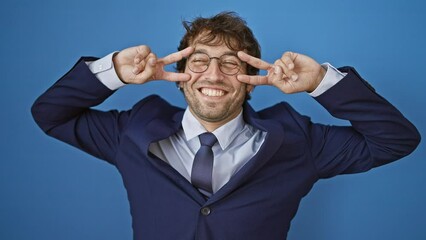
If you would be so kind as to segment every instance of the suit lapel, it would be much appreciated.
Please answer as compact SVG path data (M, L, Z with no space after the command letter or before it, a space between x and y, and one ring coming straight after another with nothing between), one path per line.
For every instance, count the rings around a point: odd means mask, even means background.
M129 134L138 145L148 161L160 172L164 174L169 178L180 188L188 194L193 199L201 205L207 204L203 197L191 183L186 180L183 176L167 163L150 153L149 152L149 145L153 142L159 141L169 137L177 132L181 127L182 118L184 113L183 109L172 107L163 100L161 102L157 102L156 106L164 111L171 113L151 121L144 126L135 121L135 126L132 126L132 132ZM244 105L244 120L249 124L267 133L265 140L261 147L255 156L247 163L217 192L207 201L208 205L226 196L240 186L251 176L267 163L279 148L283 140L283 131L279 123L273 120L267 120L260 118L256 112L247 104ZM162 105L167 104L167 106Z
M144 125L140 124L140 121L134 121L136 126L132 126L132 130L129 134L133 141L138 145L140 150L144 156L152 165L155 168L162 174L163 174L176 184L178 188L182 189L186 194L200 205L203 205L206 201L196 188L193 187L191 183L186 180L183 176L170 165L149 152L149 147L151 143L166 139L180 130L184 110L179 108L171 109L169 104L167 107L160 105L164 102L160 102L155 105L164 111L170 111L172 114L165 114L166 116L151 121Z
M255 173L263 166L268 162L280 147L283 140L283 130L279 123L273 120L267 120L261 119L253 109L247 104L246 104L244 108L244 118L247 123L267 133L266 137L263 144L259 150L253 158L248 162L232 177L228 183L227 183L208 200L207 204L211 204L217 201L226 196L240 186L251 176Z

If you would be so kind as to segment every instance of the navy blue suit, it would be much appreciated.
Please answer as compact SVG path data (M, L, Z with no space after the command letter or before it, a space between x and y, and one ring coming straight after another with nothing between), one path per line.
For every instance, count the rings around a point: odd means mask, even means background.
M99 111L90 108L103 102L113 92L104 86L89 70L82 59L72 69L41 96L37 100L32 109L33 116L41 128L49 135L83 150L114 165L122 176L130 204L135 239L173 239L233 240L286 239L291 220L294 216L301 200L319 179L332 177L339 174L362 172L404 157L415 149L420 140L419 132L401 113L372 89L357 73L352 67L340 68L347 76L330 89L315 99L335 117L349 120L352 126L340 127L312 123L308 117L300 115L286 103L280 103L256 113L246 102L244 106L244 118L247 123L267 133L265 141L257 154L219 191L207 200L188 181L169 165L149 152L149 144L169 137L180 129L184 109L173 106L158 96L150 96L140 101L129 111Z

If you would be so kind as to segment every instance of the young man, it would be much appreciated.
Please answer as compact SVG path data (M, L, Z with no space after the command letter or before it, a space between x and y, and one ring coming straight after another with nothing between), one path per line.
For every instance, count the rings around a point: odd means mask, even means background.
M233 13L221 13L210 18L198 18L192 23L184 23L187 32L181 41L179 51L160 59L146 46L132 47L100 59L81 59L69 72L38 98L32 109L35 120L46 133L85 151L116 166L122 176L129 198L135 239L286 239L290 224L301 200L319 179L332 177L339 174L361 172L400 159L414 150L421 139L415 127L394 107L374 91L353 68L347 67L338 70L327 64L321 65L309 57L298 53L286 52L273 64L260 60L260 47L246 23ZM255 85L273 85L285 93L308 92L334 116L351 121L352 127L343 127L314 124L308 118L299 114L284 102L256 113L246 101ZM176 81L188 104L186 110L173 106L158 96L151 96L139 101L131 110L102 112L91 108L102 102L118 88L126 84L141 84L156 80ZM163 66L177 62L177 72L165 72ZM267 70L267 76L256 75L259 69ZM209 137L209 143L203 143Z

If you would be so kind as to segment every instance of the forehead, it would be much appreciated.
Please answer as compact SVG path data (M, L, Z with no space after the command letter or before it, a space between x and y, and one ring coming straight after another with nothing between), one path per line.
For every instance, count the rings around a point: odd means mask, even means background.
M208 45L197 43L193 45L195 52L201 52L206 53L211 56L220 56L224 54L228 54L232 53L236 54L236 51L230 49L225 43L215 46Z
M215 35L206 30L202 32L196 36L191 40L189 45L195 48L196 51L203 51L207 53L214 52L222 53L226 53L230 52L235 53L239 50L239 45L236 39L231 38L233 37L228 37L224 35Z

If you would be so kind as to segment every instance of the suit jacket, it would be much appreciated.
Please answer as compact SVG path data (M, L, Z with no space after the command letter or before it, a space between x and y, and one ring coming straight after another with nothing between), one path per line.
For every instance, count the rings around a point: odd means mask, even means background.
M114 165L121 174L129 199L135 239L200 239L233 240L286 239L291 220L296 213L300 201L310 190L315 182L322 178L327 178L340 174L362 172L401 158L414 150L420 141L419 132L401 113L372 89L353 68L348 67L339 69L348 73L346 77L316 99L322 105L335 117L349 120L352 126L330 126L312 123L308 117L300 115L285 102L256 112L246 103L244 107L244 118L247 123L267 133L266 139L257 154L216 193L207 200L188 181L169 165L149 152L149 144L169 137L180 129L184 109L173 106L158 96L151 96L139 101L131 110L119 112L115 110L106 112L91 109L102 102L114 92L104 86L89 70L82 59L35 102L32 108L34 118L43 131L51 136L66 142Z

